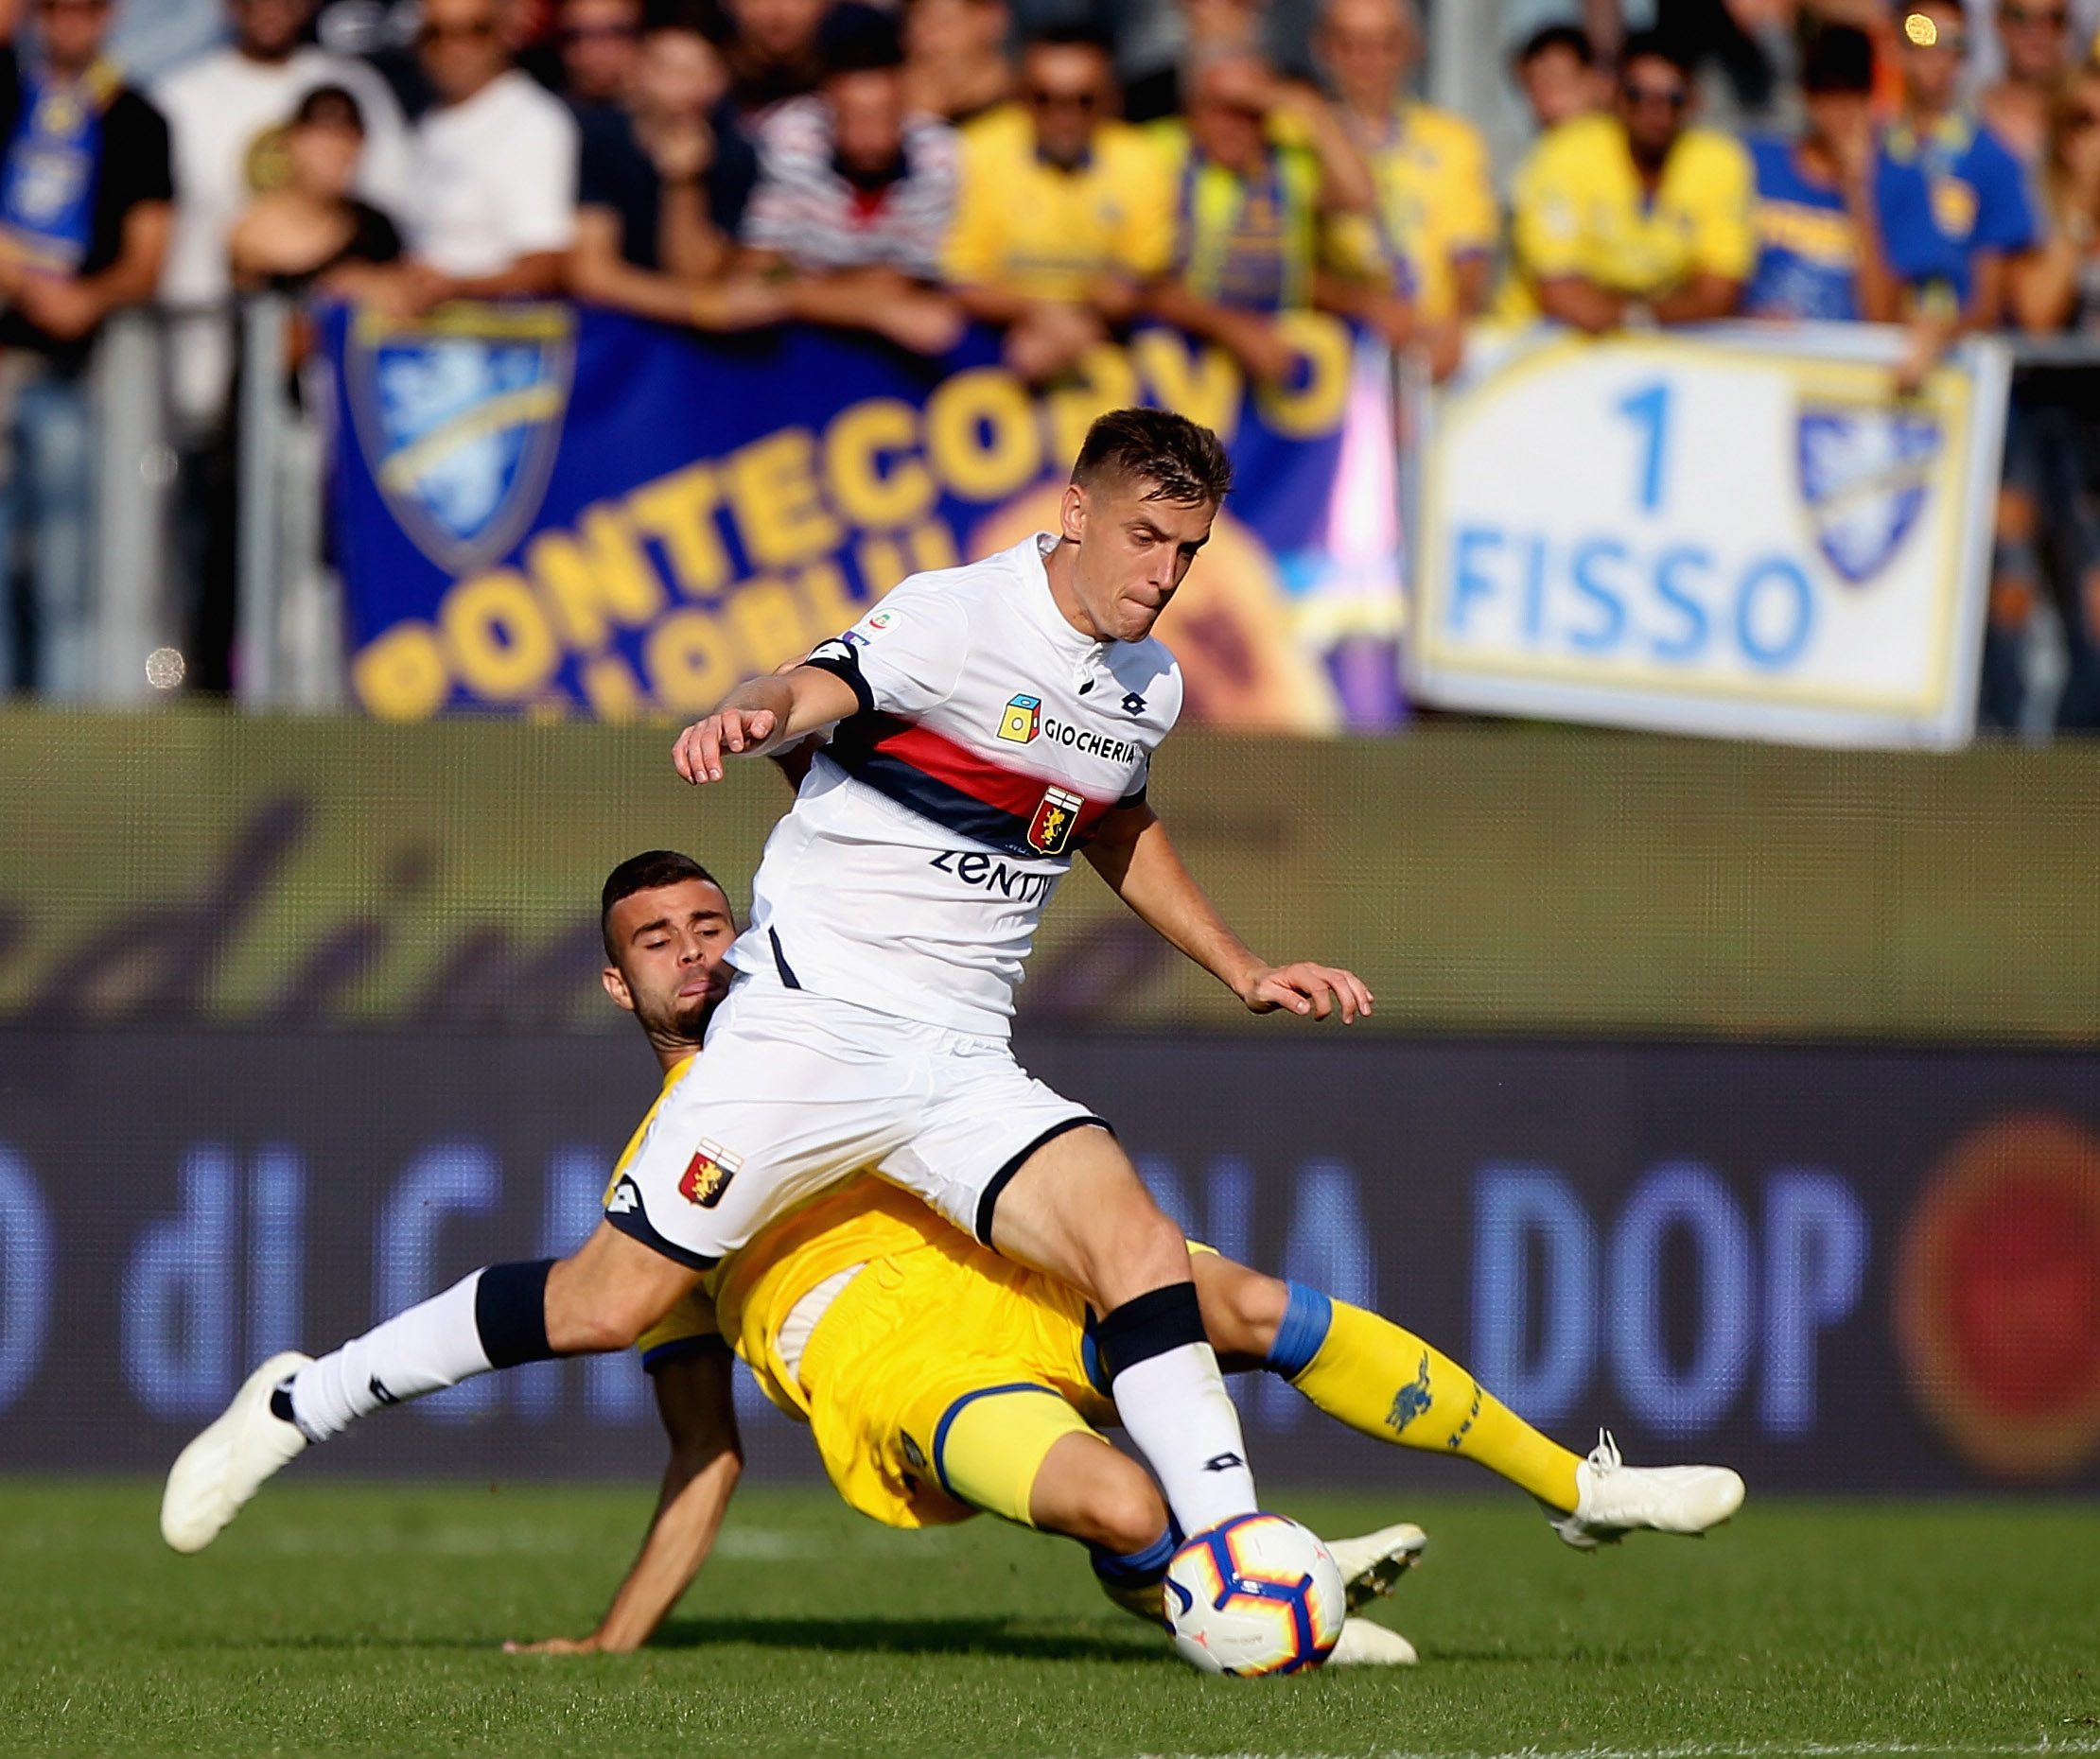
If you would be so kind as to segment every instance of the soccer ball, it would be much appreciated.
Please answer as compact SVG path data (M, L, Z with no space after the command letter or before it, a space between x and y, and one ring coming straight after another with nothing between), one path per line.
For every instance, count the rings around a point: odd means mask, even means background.
M1341 1573L1324 1543L1307 1528L1277 1514L1256 1513L1235 1518L1195 1536L1179 1549L1169 1563L1164 1582L1166 1617L1179 1654L1201 1671L1244 1677L1288 1673L1321 1664L1339 1641L1347 1606Z

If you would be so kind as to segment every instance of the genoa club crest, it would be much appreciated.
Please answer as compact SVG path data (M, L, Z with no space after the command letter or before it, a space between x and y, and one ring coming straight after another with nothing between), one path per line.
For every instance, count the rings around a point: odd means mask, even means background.
M711 1209L718 1205L743 1162L743 1158L730 1152L718 1143L703 1139L679 1181L678 1189L681 1195L697 1206Z
M1080 795L1054 787L1047 789L1029 825L1027 838L1031 846L1046 856L1065 853L1084 802Z
M1797 424L1797 460L1803 502L1822 553L1846 583L1863 586L1891 562L1923 513L1931 489L1930 477L1944 443L1941 423L1936 415L1914 409L1840 404L1802 408Z
M400 528L435 565L456 577L484 568L512 549L537 514L554 462L572 375L575 319L566 305L446 305L423 322L400 323L361 309L350 326L344 358L347 394L365 464Z

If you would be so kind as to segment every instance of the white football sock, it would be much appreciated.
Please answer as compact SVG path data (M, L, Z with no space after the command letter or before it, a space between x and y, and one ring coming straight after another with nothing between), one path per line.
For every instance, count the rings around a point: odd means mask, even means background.
M299 1370L289 1384L293 1420L311 1442L324 1440L376 1408L444 1389L492 1368L477 1322L476 1293L483 1272L478 1269L447 1290L394 1316Z
M1192 1536L1235 1516L1254 1512L1257 1506L1254 1484L1247 1460L1238 1414L1225 1387L1213 1349L1206 1343L1184 1344L1140 1361L1114 1376L1112 1390L1125 1428L1150 1464L1184 1533Z

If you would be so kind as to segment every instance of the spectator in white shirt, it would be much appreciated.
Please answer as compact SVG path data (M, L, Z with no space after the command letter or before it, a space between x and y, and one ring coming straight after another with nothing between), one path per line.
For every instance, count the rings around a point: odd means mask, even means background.
M422 65L440 100L415 128L414 192L407 209L410 259L375 287L375 303L396 317L419 317L446 300L556 295L564 289L566 256L575 238L578 128L567 106L513 65L500 0L426 0L419 47Z
M232 294L227 243L231 229L259 192L254 173L275 157L273 138L310 91L333 84L352 93L363 121L365 141L356 194L382 211L399 215L410 189L408 131L386 82L367 65L301 43L311 0L231 0L234 43L192 62L161 82L150 95L169 124L177 198L173 233L160 284L160 300L178 314L170 352L172 391L185 450L205 443L222 425L232 360L232 323L223 308Z
M941 252L957 196L958 150L954 131L933 116L907 113L901 47L895 19L855 0L846 0L826 20L822 38L827 71L820 93L783 103L765 123L760 138L760 179L745 213L743 238L761 268L783 280L792 314L812 322L872 330L919 353L943 355L960 340L965 322L959 305L935 289L941 278Z

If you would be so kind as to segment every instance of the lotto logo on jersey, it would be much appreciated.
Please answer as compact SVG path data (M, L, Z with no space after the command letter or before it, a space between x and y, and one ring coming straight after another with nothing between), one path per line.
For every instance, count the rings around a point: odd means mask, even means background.
M704 1138L679 1181L679 1193L697 1206L711 1209L718 1205L743 1161L743 1158Z
M1003 740L1025 744L1037 740L1041 731L1041 699L1036 695L1017 694L1006 705L996 736Z
M1028 831L1028 843L1035 848L1045 855L1059 855L1065 851L1084 802L1080 796L1063 790L1052 788L1047 790L1031 821Z

